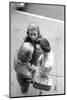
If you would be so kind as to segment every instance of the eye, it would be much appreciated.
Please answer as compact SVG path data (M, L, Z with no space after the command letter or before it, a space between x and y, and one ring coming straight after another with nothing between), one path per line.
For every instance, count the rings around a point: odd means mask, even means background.
M35 36L36 36L36 34L32 34Z
M32 33L28 34L31 36L32 36Z

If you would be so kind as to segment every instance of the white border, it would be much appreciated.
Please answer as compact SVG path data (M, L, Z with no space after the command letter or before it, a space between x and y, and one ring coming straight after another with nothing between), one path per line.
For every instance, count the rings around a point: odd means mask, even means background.
M9 92L9 0L5 0L1 0L0 3L0 100L10 100L9 96L8 98ZM38 100L36 99L41 100L67 100L67 95L62 95L60 96L48 96L44 97L46 96L40 97L36 97L32 98L34 97L28 98L15 98L15 100L21 100L19 99L23 100L21 99L26 100ZM11 1L17 1L21 2L19 1L24 2L33 2L37 3L35 2L39 3L40 1L40 3L53 4L60 4L64 5L62 4L66 5L67 8L67 0L10 0ZM67 48L67 43L66 45L66 50ZM66 24L66 28L67 30L67 26ZM67 54L66 52L66 56L67 58ZM66 67L66 71L67 73L67 69ZM66 86L66 90L67 92L67 88ZM67 13L66 14L67 16Z

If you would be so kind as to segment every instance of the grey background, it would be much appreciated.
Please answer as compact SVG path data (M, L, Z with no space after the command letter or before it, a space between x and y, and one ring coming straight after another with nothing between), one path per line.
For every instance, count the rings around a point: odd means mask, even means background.
M26 35L27 27L30 22L35 22L39 25L40 31L43 37L47 38L50 43L52 50L54 54L54 65L49 77L51 77L53 80L53 85L51 91L47 92L48 91L42 91L42 95L57 94L64 94L64 21L60 21L60 22L52 20L44 19L36 17L30 16L32 15L27 15L22 12L23 13L20 13L21 11L16 10L16 6L15 4L11 4L11 87L10 85L11 91L10 89L11 93L11 97L26 96L39 95L39 90L33 88L32 84L30 85L28 93L24 94L21 93L19 85L16 79L16 72L15 72L13 67L14 67L13 63L14 59L14 55L15 55L20 46L23 41L23 39ZM59 6L58 9L58 11L60 7L60 9L64 8L63 6ZM64 15L64 13L62 9L60 12L60 13L62 12L62 16L63 15ZM63 16L62 17L61 19L64 19ZM54 6L49 5L52 7ZM52 16L54 14L53 12ZM47 5L42 5L45 6ZM33 7L32 8L33 10ZM47 11L46 12L47 14ZM43 81L44 83L44 80Z
M43 4L37 4L25 3L25 7L23 8L24 7L20 6L20 3L12 3L11 8L12 9L16 9L16 8L20 9L20 7L22 11L27 12L38 15L49 17L54 19L63 20L64 20L64 6L59 5L55 5Z

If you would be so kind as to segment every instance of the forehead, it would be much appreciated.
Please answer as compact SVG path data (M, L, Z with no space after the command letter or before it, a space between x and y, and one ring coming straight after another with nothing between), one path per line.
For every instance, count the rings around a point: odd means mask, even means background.
M29 28L29 31L37 31L37 28L33 27L35 28L30 27L32 28Z

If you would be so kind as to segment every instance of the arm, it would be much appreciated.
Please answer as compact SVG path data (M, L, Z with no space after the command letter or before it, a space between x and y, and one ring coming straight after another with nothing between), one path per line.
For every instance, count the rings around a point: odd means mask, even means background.
M44 64L44 69L45 67L44 71L45 73L49 73L52 69L54 62L53 54L51 50L50 53L49 52L48 57L45 63Z
M47 79L48 75L52 69L53 65L53 55L52 51L48 54L48 58L47 56L46 61L44 61L43 57L41 62L43 63L40 64L41 70L41 77L46 77Z

